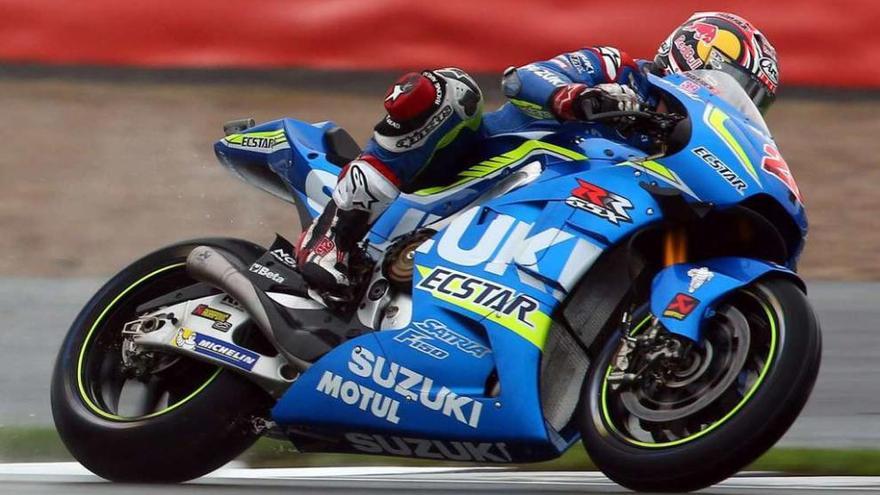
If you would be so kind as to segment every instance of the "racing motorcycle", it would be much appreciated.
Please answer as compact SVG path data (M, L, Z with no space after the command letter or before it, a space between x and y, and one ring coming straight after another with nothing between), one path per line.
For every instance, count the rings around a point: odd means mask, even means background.
M351 260L354 291L343 297L311 289L298 272L292 245L279 235L269 249L240 239L214 238L182 242L151 253L122 270L97 292L74 321L57 358L51 394L55 424L67 448L84 466L105 479L128 482L176 482L196 478L231 461L262 435L289 439L298 451L372 454L482 463L525 463L554 459L581 440L594 463L613 480L632 489L656 491L694 490L714 484L754 461L783 435L806 403L819 369L822 335L795 268L808 229L799 189L757 109L732 77L714 70L650 78L670 111L605 112L543 132L501 135L485 142L475 163L441 184L401 195L380 218ZM244 180L296 206L304 226L328 203L340 167L361 151L346 131L330 122L311 124L287 118L258 126L251 119L229 122L215 150L220 162ZM647 137L651 145L636 147L593 134L600 126Z

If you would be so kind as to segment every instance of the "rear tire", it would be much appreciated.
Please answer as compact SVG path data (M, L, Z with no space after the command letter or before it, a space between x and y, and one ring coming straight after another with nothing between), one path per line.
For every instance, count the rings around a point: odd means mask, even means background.
M265 249L250 242L232 239L199 239L165 247L131 264L105 284L86 305L71 326L57 358L51 388L52 411L56 427L67 449L86 468L105 479L121 482L180 482L196 478L214 470L233 459L251 445L258 437L252 424L252 418L266 415L273 402L268 394L238 374L203 363L183 358L170 367L172 385L180 383L183 390L172 400L172 395L167 395L165 408L152 413L128 417L120 411L119 400L106 399L103 387L115 385L100 382L103 371L116 365L114 356L119 323L134 319L134 307L161 294L196 282L185 275L185 259L192 249L201 245L212 246L248 263L262 254ZM184 386L190 377L197 377L190 388Z
M703 426L710 431L683 434L673 442L667 439L639 440L627 430L627 424L635 424L636 431L646 423L636 417L635 423L614 420L614 409L606 404L612 401L603 390L610 364L620 345L619 332L607 340L585 381L581 401L577 412L584 445L592 460L612 480L632 490L658 492L678 492L702 489L725 479L751 463L778 441L795 420L807 401L818 373L821 355L821 336L817 320L802 290L789 279L766 279L748 287L741 292L756 300L775 319L778 342L763 379L758 380L751 395L746 395L737 406L711 426Z

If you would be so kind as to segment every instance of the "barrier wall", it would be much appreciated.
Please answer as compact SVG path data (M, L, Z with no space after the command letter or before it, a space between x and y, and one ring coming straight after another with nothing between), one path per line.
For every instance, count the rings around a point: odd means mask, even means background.
M876 0L819 1L781 0L752 0L712 2L690 0L614 1L390 0L78 0L0 0L0 62L29 62L63 64L129 65L148 67L241 67L254 68L297 67L331 69L410 69L454 65L473 71L496 71L585 45L612 44L637 57L651 57L660 41L695 10L726 9L750 19L773 41L779 53L782 85L859 87L880 88L880 3Z

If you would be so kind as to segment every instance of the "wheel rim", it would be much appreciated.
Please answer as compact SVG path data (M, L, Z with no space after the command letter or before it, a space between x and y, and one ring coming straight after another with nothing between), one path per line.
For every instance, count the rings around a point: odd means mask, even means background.
M751 291L741 291L727 304L720 307L704 332L704 341L710 344L699 347L704 359L708 357L712 362L702 362L687 368L672 383L674 387L654 385L653 391L642 382L616 391L611 390L608 378L614 368L610 364L602 378L600 399L601 415L606 427L626 443L645 448L663 448L677 446L697 439L718 428L736 415L760 387L773 364L779 337L779 326L773 308L761 297ZM648 316L641 320L629 334L635 335L647 328L652 317ZM743 325L747 325L745 343L742 338ZM619 350L612 354L610 363L614 360Z
M135 309L139 304L195 282L186 274L185 263L180 262L162 267L142 277L118 293L102 311L92 324L81 345L77 361L77 386L80 397L89 410L102 418L123 422L141 421L166 414L180 407L201 393L221 373L223 369L193 360L169 355L159 356L159 360L164 362L161 370L143 377L133 377L123 369L121 356L122 334L122 324L136 318Z

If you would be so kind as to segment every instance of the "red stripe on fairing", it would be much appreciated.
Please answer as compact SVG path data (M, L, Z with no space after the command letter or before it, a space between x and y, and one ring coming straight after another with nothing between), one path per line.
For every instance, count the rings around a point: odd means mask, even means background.
M401 181L395 172L389 167L373 155L363 154L358 159L367 163L392 183L396 187L400 188Z

